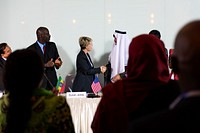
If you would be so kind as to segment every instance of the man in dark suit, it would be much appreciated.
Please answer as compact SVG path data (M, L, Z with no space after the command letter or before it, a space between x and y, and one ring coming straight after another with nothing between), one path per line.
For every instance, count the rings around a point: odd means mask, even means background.
M155 30L152 30L148 33L155 36L160 39L161 39L161 35L160 31L153 29ZM165 48L165 44L164 46L166 54L167 58L168 56L168 51L166 47ZM164 42L163 43L164 45Z
M175 40L175 46L172 65L175 71L178 73L180 86L182 93L171 105L168 110L161 112L153 114L150 116L143 117L138 120L134 121L130 124L130 132L137 133L150 133L148 132L157 133L169 133L173 132L182 133L195 133L200 131L200 125L199 127L200 119L200 70L199 72L200 64L200 20L196 20L198 21L193 21L185 25L178 33Z
M42 59L44 63L44 74L43 81L41 85L41 87L45 88L49 90L54 90L57 83L57 76L55 68L58 69L59 69L62 64L61 58L60 57L55 43L54 42L50 42L50 37L49 30L45 27L39 27L36 32L37 37L37 41L33 44L28 47L28 49L34 50L39 54Z
M8 44L6 43L1 43L0 46L0 55L1 53L0 60L0 91L4 91L3 77L4 69L5 64L6 60L12 51Z

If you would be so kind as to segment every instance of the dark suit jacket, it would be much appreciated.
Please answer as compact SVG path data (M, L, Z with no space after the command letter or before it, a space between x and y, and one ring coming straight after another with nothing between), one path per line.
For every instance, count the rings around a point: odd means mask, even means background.
M134 121L132 123L130 126L130 128L129 132L132 133L170 133L174 132L179 133L196 133L200 131L200 125L199 127L200 119L200 97L192 97L184 99L177 104L172 110L168 110L153 114L149 116L144 117Z
M92 83L95 77L95 73L96 74L101 72L100 67L96 68L92 67L90 63L91 61L92 65L93 64L89 55L90 54L87 54L89 58L89 60L88 59L85 53L82 50L78 53L76 61L76 65L77 71L76 76L73 83L72 90L72 91L76 92L80 92L84 91L88 93L92 93L93 92L91 86ZM90 60L90 62L89 61Z
M46 43L46 51L44 55L40 47L36 41L35 43L28 47L28 49L34 50L39 54L41 58L45 65L52 57L53 61L55 61L59 56L58 51L55 43L54 42L50 42ZM43 81L42 86L43 87L47 89L51 89L56 86L57 82L57 75L55 69L57 67L47 67L45 68L44 68L46 76L48 77L46 78L47 77L43 77Z
M0 58L0 91L3 91L4 89L3 76L4 71L5 61L1 56Z

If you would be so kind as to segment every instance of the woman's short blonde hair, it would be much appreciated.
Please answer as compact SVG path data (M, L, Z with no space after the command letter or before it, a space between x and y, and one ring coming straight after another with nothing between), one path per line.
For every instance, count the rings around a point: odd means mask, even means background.
M92 40L90 37L83 36L79 38L79 44L81 48L81 49L85 49L89 44Z

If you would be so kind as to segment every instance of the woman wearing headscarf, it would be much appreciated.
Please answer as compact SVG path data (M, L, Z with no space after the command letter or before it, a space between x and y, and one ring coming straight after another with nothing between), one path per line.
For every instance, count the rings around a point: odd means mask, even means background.
M167 58L165 54L165 50L159 39L152 35L143 34L133 38L129 48L129 56L127 70L127 79L120 80L115 83L108 84L103 90L103 96L97 108L92 124L92 128L94 133L101 133L99 132L108 133L119 133L123 133L127 131L128 123L132 120L142 116L162 109L167 108L179 93L179 88L175 81L171 81L169 77L169 72L167 64Z

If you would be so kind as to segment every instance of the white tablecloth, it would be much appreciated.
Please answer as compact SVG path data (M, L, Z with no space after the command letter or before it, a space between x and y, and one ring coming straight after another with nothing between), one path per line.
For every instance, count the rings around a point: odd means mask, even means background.
M67 103L69 104L71 111L71 113L74 125L75 131L77 133L92 133L91 127L91 123L93 119L94 115L95 112L100 100L100 98L67 98Z

